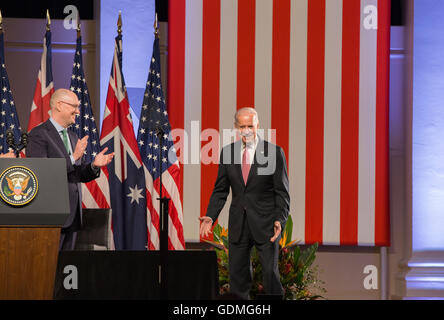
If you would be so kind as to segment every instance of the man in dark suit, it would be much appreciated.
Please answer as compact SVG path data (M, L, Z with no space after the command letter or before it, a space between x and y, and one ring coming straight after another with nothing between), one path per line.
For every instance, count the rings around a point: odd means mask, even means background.
M212 225L223 208L231 187L232 195L232 200L229 212L229 262L230 290L244 299L248 299L252 283L250 261L251 250L254 244L258 252L262 267L265 293L282 296L283 292L278 267L279 245L280 236L288 217L290 202L286 161L284 152L280 147L263 140L257 134L259 123L256 111L252 108L243 108L238 110L235 116L235 126L240 132L241 140L224 147L221 153L217 179L211 196L206 215L200 218L201 222L200 233L202 237L206 237L211 231Z
M80 140L75 133L67 130L68 127L75 123L76 116L79 114L79 101L76 94L66 89L57 89L50 99L51 115L50 119L36 127L29 134L26 152L27 157L46 158L65 158L67 170L70 207L70 215L62 228L60 242L60 250L74 250L77 232L81 227L82 222L81 195L81 187L80 183L88 182L97 178L100 174L99 168L105 166L110 163L115 153L105 154L107 148L98 154L92 163L86 163L83 159L83 155L87 145L88 135Z

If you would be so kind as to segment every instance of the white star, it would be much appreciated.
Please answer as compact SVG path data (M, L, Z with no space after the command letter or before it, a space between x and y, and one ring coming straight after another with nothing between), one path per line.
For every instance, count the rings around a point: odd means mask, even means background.
M145 133L145 129L141 128L140 131L141 134L144 134Z
M143 140L140 140L139 143L140 146L143 146L144 144Z
M130 193L126 195L131 198L131 202L132 204L135 200L139 205L139 199L144 197L141 194L143 190L142 187L140 190L136 184L134 188L129 187L130 191Z
M7 90L6 86L5 88L4 86L2 90L4 91L2 92L4 92L8 91Z
M2 103L5 104L6 104L6 99L2 99Z

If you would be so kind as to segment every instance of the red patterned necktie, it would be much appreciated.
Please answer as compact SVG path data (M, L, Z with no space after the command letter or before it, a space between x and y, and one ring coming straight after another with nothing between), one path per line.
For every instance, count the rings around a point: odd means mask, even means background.
M247 182L249 173L251 165L249 159L249 154L248 149L246 146L243 153L242 162L242 173L245 185Z

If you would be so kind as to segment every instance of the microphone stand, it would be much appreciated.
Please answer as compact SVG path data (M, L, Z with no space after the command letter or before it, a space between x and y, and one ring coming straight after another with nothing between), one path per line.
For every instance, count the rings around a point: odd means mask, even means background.
M167 286L167 273L168 251L168 222L169 214L168 216L169 208L169 198L163 197L162 168L162 160L163 136L165 133L161 127L156 127L155 132L159 139L159 173L160 191L158 200L160 204L160 218L161 222L160 229L160 250L161 260L160 265L159 280L161 287L161 299L168 299Z
M27 146L28 134L26 133L22 133L19 144L16 144L14 134L12 130L8 129L6 133L8 146L13 149L15 154L16 158L20 158L20 152Z

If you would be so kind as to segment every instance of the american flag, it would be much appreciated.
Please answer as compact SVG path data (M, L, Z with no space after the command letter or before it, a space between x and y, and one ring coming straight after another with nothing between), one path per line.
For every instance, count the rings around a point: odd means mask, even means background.
M108 146L108 152L116 152L112 162L107 166L111 201L112 217L112 228L116 250L147 250L147 216L146 193L143 164L135 135L130 112L130 108L122 70L122 37L120 33L115 39L115 47L107 96L101 131L100 142L102 149Z
M160 175L162 175L162 196L169 198L169 215L168 246L169 250L185 250L185 245L183 233L183 218L182 205L180 197L180 170L170 133L171 129L165 105L164 95L162 90L161 77L159 40L156 36L153 46L153 51L140 119L137 139L144 166L147 195L148 219L148 249L153 250L158 250L160 246L159 237L160 231L159 227L160 207L158 199L160 194ZM163 132L162 149L156 130L160 128Z
M385 246L390 244L389 206L388 141L390 12L390 0L175 0L169 2L169 73L168 104L172 128L184 128L189 135L196 120L201 129L213 128L219 131L233 127L233 115L239 107L255 107L258 112L260 128L275 129L276 142L285 152L288 164L291 202L290 213L293 219L293 238L307 244L315 242L327 245L342 245ZM199 239L198 216L205 214L217 174L217 164L183 165L183 210L187 215L187 223L184 227L186 239ZM227 226L228 210L226 205L219 219L221 224ZM199 146L204 149L208 142L202 141ZM184 156L178 152L179 160Z
M6 130L12 129L15 137L16 145L19 141L21 133L21 129L17 113L10 86L5 63L4 46L4 33L0 30L0 153L7 153L9 148L6 139Z
M89 136L87 146L84 157L86 162L93 162L94 158L101 150L100 146L99 133L97 129L95 119L93 115L90 98L83 68L81 37L77 37L77 41L76 50L74 56L74 60L70 86L70 90L76 94L80 103L80 113L76 118L76 123L69 128L76 133L80 139L87 135ZM99 178L88 183L82 183L82 206L85 208L110 208L108 177L107 169L103 168Z
M51 97L54 92L54 88L52 70L52 60L51 37L51 31L46 31L43 46L43 51L41 59L41 63L34 94L29 121L28 122L28 132L41 123L49 119L50 106L49 102Z

